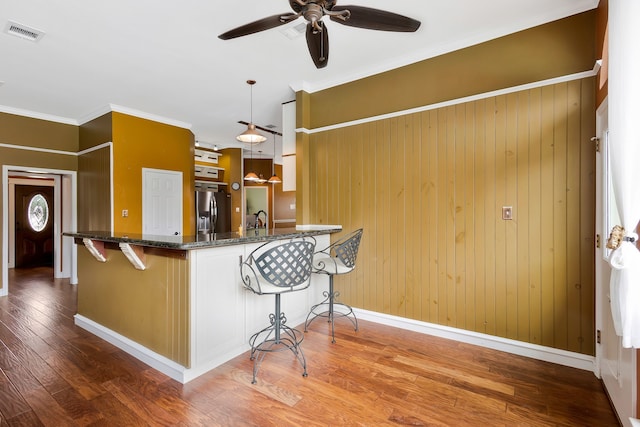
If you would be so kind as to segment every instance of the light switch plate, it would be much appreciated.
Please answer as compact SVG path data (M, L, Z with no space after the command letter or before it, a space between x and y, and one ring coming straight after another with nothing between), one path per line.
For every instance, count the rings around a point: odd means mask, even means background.
M128 211L127 209L123 209L122 212L122 217L126 218L127 216L128 218Z
M510 206L506 206L502 207L502 219L505 220L512 220L513 218L513 208Z

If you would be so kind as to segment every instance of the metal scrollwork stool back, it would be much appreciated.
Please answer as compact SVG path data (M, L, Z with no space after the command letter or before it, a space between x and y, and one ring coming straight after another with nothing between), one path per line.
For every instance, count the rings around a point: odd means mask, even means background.
M256 248L240 266L241 274L244 286L249 290L259 295L275 295L275 312L269 315L270 325L251 336L249 342L251 349L251 359L254 363L252 384L255 384L258 370L267 353L287 350L291 350L303 367L303 376L307 377L306 360L300 345L304 337L303 333L286 325L287 319L281 309L281 294L302 290L309 287L312 270L312 259L315 246L315 238L296 238L285 242L268 242Z
M335 343L335 317L345 317L349 319L357 332L358 324L357 319L351 307L343 303L337 302L337 298L341 293L334 291L333 279L335 274L343 274L351 272L355 267L356 260L359 246L363 233L363 229L358 229L324 249L315 253L313 259L313 273L325 274L329 276L329 291L322 292L326 299L312 307L305 322L305 333L308 329L308 327L316 318L321 317L327 318L331 324L332 342Z

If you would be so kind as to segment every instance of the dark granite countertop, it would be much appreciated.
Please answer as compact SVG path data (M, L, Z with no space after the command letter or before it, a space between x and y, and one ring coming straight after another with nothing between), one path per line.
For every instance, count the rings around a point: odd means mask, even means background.
M309 226L300 229L292 228L278 228L266 231L262 228L256 233L255 229L248 229L241 234L237 232L221 233L210 235L168 236L148 235L125 233L114 233L102 231L89 231L67 232L63 233L64 236L76 238L87 238L100 241L116 243L123 243L158 248L183 250L200 249L213 247L235 245L306 236L312 236L340 232L341 228L336 226L322 227Z

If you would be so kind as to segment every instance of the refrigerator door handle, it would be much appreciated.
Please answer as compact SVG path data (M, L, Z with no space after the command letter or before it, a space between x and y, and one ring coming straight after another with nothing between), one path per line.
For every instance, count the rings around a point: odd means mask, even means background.
M215 234L215 232L218 216L217 202L216 201L215 194L212 194L211 201L211 206L210 204L212 222L211 223L211 232Z

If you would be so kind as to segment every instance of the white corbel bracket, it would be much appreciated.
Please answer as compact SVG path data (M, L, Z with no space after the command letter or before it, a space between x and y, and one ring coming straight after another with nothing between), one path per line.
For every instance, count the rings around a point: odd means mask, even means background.
M139 270L146 270L145 260L145 256L143 246L131 245L128 243L119 243L119 247L123 253L134 267Z
M82 240L84 245L97 261L102 262L106 262L106 250L105 252L104 242L95 240L92 240L88 238L83 238Z

